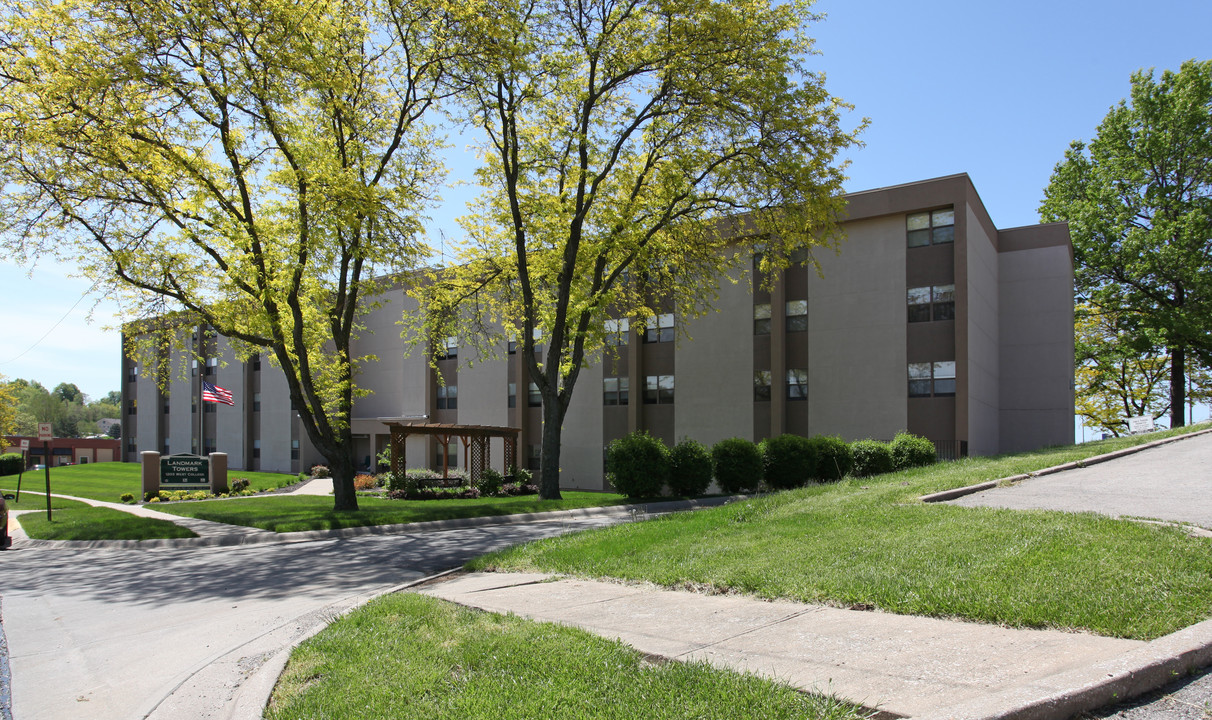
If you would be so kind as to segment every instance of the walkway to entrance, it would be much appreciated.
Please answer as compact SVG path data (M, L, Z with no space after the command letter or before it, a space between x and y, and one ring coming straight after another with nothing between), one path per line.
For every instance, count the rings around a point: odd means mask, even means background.
M503 439L505 467L506 471L517 466L517 447L520 428L492 426L446 424L405 424L390 422L388 426L391 430L391 469L393 473L402 475L407 469L406 450L406 438L410 435L426 435L435 437L442 446L442 464L443 478L448 477L449 444L457 438L463 443L463 467L467 467L471 481L478 480L484 470L491 465L490 439L499 437Z

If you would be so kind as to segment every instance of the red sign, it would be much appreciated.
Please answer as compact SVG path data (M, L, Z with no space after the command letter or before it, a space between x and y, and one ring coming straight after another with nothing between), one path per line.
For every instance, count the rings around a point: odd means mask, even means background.
M28 450L30 446L30 441L27 439L22 439L20 442L20 446L22 450Z
M52 423L39 423L39 433L38 437L39 441L47 442L53 440L52 427Z

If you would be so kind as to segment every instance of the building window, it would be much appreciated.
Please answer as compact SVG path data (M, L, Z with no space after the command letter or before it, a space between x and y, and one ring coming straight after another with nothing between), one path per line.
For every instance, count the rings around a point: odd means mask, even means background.
M191 376L197 376L198 372L198 361L195 359L191 361Z
M945 361L941 362L910 363L908 367L909 397L953 397L956 393L956 366L955 361Z
M645 343L672 342L675 338L675 334L674 315L670 313L656 316L650 316L646 321Z
M458 354L458 344L457 337L452 336L445 339L440 352L438 359L446 359L457 358Z
M137 437L131 437L127 444L127 452L137 452Z
M908 323L947 320L953 320L955 315L955 306L954 302L955 290L954 283L949 285L929 286L908 289L907 293L908 313Z
M163 441L163 445L162 454L165 455L171 455L170 446L170 439L166 436Z
M605 337L607 346L623 346L628 344L629 326L629 318L622 318L620 319L609 319L604 322Z
M754 397L755 401L767 401L771 400L772 374L770 370L757 370L754 374Z
M253 411L258 413L261 409L261 393L256 391L253 395Z
M167 415L170 414L170 404L168 400L169 399L165 399L163 403L162 410L163 414Z
M254 459L259 459L261 450L260 444L260 440L253 440L253 446L252 455Z
M796 300L786 302L786 330L789 332L802 332L808 329L807 300Z
M929 212L915 213L907 216L908 247L916 247L952 243L954 242L954 210L949 208Z
M218 365L218 359L213 357L206 360L205 375L212 376L215 374L216 369Z
M646 376L644 399L644 404L672 404L674 400L674 375L665 375L663 376Z
M508 383L508 408L516 408L516 383Z
M509 333L507 336L507 352L511 355L516 354L517 348L517 339L516 333Z
M453 410L457 409L457 400L458 396L457 385L439 385L437 389L437 409L442 410Z
M611 406L625 406L629 404L629 377L611 377L603 379L603 389L604 405Z
M254 355L251 359L252 369L254 371L261 371L261 354L259 353Z
M299 459L300 453L298 440L291 440L291 459L295 460Z
M129 382L133 382L137 381L138 373L138 364L132 364L129 369L129 373L127 379Z
M204 413L212 413L216 412L216 404L214 403L207 402L203 404Z
M808 392L808 374L806 370L798 369L789 369L787 372L787 399L796 401L807 400Z
M771 332L771 305L767 303L754 304L754 335L769 335Z
M541 445L528 445L528 453L527 466L530 471L539 471L541 468Z
M528 407L542 407L542 397L541 392L537 384L533 382L530 382L528 390Z
M136 398L132 398L128 400L127 407L127 413L132 415L137 414L137 410L138 404Z

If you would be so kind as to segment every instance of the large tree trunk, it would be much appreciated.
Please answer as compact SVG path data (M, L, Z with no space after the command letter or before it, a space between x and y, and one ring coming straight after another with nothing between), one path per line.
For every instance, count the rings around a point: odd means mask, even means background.
M358 511L358 505L356 491L354 485L355 467L351 451L346 451L341 458L329 458L331 475L333 480L334 496L334 511Z
M541 464L539 488L539 498L544 499L562 499L560 491L560 460L562 423L565 413L559 401L557 393L550 393L557 397L550 398L544 397L543 406L543 422L541 452Z
M1170 426L1174 428L1185 426L1186 377L1185 366L1185 348L1181 347L1169 348L1170 360Z

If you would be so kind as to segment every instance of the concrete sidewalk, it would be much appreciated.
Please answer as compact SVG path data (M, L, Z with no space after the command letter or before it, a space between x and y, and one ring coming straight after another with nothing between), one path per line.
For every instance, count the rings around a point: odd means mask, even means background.
M616 638L649 655L674 660L701 660L786 681L798 688L835 695L894 716L943 720L1010 718L1061 719L1160 686L1173 677L1212 662L1212 620L1150 643L1055 631L1009 629L998 626L786 602L768 602L740 596L719 596L577 579L557 579L544 574L480 573L464 575L422 588L419 592L483 610L576 626L609 638Z

